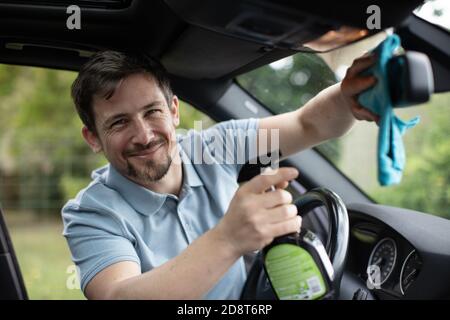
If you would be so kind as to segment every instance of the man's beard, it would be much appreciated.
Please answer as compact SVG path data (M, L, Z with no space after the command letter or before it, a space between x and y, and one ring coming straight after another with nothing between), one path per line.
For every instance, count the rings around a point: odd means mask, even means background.
M162 162L154 163L156 162L152 160L146 160L143 167L138 168L131 163L132 162L127 161L127 172L129 176L134 178L137 180L144 182L154 182L158 181L164 177L167 173L169 169L172 162L172 158L169 154Z
M164 177L167 173L172 163L172 158L170 154L167 154L162 161L160 160L156 161L152 159L146 160L144 165L139 167L133 164L127 160L127 175L141 182L146 183L154 182L158 181ZM144 150L148 148L141 148ZM153 143L157 144L158 142Z

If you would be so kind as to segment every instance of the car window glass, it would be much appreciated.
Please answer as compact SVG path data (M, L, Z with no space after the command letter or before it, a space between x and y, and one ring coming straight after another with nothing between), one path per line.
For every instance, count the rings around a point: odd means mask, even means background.
M422 5L417 8L414 12L414 14L425 20L434 24L440 26L449 31L450 31L450 1L446 0L428 0Z
M407 161L402 182L398 185L382 188L377 182L377 143L378 127L373 123L358 121L351 131L343 137L323 143L315 148L368 195L379 203L408 208L450 218L450 146L447 141L450 137L450 108L450 93L433 94L431 99L427 104L401 109L396 109L395 113L405 121L417 115L421 116L421 121L417 126L406 133L404 140L407 156ZM342 79L354 59L372 49L386 37L386 33L380 33L374 36L346 47L324 54L299 53L293 56L260 68L238 77L237 82L274 113L288 112L302 106L322 89Z

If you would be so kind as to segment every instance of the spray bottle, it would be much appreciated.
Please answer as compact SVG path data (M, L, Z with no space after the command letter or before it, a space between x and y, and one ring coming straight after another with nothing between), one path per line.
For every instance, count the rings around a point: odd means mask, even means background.
M274 292L279 300L308 300L325 299L333 296L333 288L334 272L332 264L320 239L312 232L308 230L302 229L302 231L275 238L272 243L265 247L262 252L264 269ZM267 191L276 190L273 186Z

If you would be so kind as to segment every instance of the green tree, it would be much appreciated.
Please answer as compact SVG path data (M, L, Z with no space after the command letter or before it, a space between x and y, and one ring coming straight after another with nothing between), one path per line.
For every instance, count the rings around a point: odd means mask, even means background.
M450 137L450 113L447 108L450 103L450 94L434 95L430 103L421 108L426 108L426 117L424 121L424 130L413 129L408 132L407 155L407 169L401 183L392 187L375 189L372 194L378 202L403 207L434 214L450 219L450 145L447 141Z

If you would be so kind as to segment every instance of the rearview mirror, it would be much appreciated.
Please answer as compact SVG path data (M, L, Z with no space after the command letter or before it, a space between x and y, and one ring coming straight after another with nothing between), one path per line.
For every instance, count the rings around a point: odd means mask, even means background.
M427 102L434 91L434 86L433 75L430 60L425 54L413 51L407 51L405 54L399 55L392 58L388 63L388 74L391 100L394 107L407 107L413 105Z

